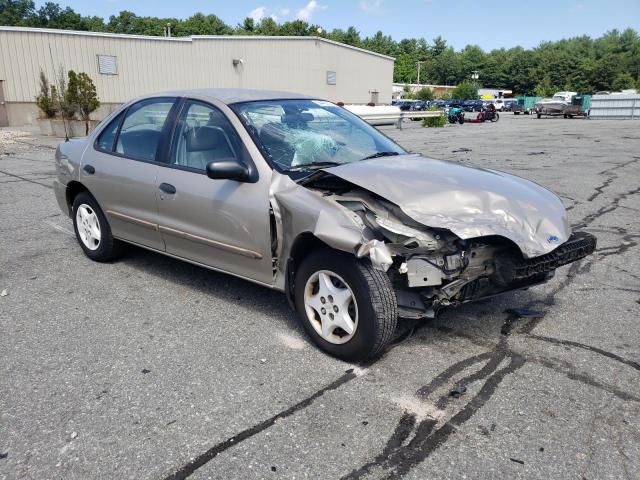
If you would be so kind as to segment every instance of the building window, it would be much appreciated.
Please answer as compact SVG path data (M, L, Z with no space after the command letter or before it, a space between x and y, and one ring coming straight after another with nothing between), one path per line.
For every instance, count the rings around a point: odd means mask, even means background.
M117 69L116 56L106 55L98 55L98 66L100 74L113 75L117 75Z
M326 72L327 76L327 84L330 85L336 85L336 72L334 71L328 71Z

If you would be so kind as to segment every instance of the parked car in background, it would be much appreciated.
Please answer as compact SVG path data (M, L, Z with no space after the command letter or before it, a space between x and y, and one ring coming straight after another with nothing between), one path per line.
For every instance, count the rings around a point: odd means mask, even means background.
M465 100L463 103L463 107L465 111L470 112L478 112L482 111L483 107L483 102L480 100Z
M410 110L415 111L425 111L429 109L430 101L426 100L418 100L411 105Z
M413 100L409 99L407 100L403 100L396 105L397 106L399 107L401 111L410 111L412 106L416 101L417 100Z
M506 99L504 100L503 111L508 112L512 111L513 107L513 105L515 105L517 104L517 100L515 99Z
M504 107L504 100L502 99L494 99L492 102L494 106L497 111L502 111Z
M596 238L586 233L572 233L562 201L544 187L513 175L410 154L354 114L330 102L292 93L233 89L206 89L171 92L137 98L114 111L87 137L66 141L56 148L54 191L59 207L72 218L77 241L87 257L98 262L112 261L120 254L125 242L242 278L285 293L312 340L325 351L349 362L379 355L393 338L398 317L430 318L443 308L548 281L559 266L577 261L595 250Z

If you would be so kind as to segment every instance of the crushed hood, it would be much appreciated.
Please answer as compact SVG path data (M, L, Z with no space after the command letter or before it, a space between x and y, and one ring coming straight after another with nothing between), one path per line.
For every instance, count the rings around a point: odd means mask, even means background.
M549 253L569 238L570 232L565 207L555 194L535 183L513 175L492 170L466 166L454 162L429 159L414 154L373 159L329 168L323 170L376 194L399 206L405 214L425 226L448 229L462 239L493 235L503 236L513 241L527 258Z

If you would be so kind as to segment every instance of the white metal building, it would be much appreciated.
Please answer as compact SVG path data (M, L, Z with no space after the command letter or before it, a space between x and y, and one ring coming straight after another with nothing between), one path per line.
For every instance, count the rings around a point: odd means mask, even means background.
M394 58L317 37L211 36L176 37L172 38L15 27L0 27L0 126L33 124L38 115L35 98L38 92L39 70L43 69L52 84L61 65L66 70L85 71L94 81L102 106L93 116L99 120L117 105L139 95L172 89L217 87L252 88L293 91L336 102L355 103L390 103Z

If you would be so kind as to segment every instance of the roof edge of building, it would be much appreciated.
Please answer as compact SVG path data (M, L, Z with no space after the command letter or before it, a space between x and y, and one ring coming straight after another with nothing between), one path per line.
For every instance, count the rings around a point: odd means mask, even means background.
M395 61L394 57L346 44L318 36L275 36L253 35L199 35L183 37L170 37L126 34L103 32L68 30L30 27L8 26L0 26L0 32L7 31L30 33L52 34L86 36L92 36L113 38L147 40L174 42L192 42L195 40L301 40L307 40L319 41L341 47L346 48L393 61Z

